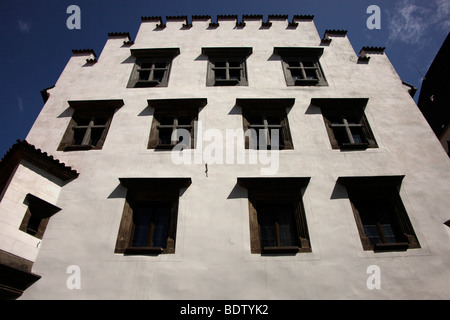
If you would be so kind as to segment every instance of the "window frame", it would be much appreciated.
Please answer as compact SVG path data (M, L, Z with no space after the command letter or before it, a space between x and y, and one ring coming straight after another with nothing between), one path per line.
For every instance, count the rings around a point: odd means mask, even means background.
M135 230L134 218L139 205L155 206L161 203L155 200L151 201L151 200L142 201L138 204L129 198L128 196L124 208L124 212L127 211L127 214L131 216L131 225L128 231L128 242L126 247L123 252L125 254L168 254L175 253L176 230L178 218L178 199L166 199L166 202L170 204L171 210L168 225L166 244L164 248L150 245L146 246L133 246L133 242ZM116 250L116 253L123 253Z
M40 198L28 193L25 198L24 202L28 207L26 212L18 229L38 239L42 239L45 231L47 227L49 221L52 216L61 210L60 208ZM30 225L30 221L33 219L39 220L38 221L36 230L31 230Z
M236 104L242 108L242 114L245 145L245 149L261 150L259 143L261 130L266 134L267 150L272 150L271 135L271 129L280 129L279 136L280 144L276 150L285 150L294 149L294 147L288 119L288 113L287 109L291 108L295 104L295 99L236 99ZM252 124L251 121L257 117L262 118L262 124ZM268 124L268 118L273 119L279 119L280 124ZM256 141L253 141L255 137L250 129L257 129L256 134ZM263 146L262 150L266 150Z
M323 53L323 48L305 47L274 47L274 53L280 56L283 71L287 86L328 86L328 84L319 60ZM309 79L305 70L315 70L316 79ZM298 70L302 75L302 79L295 79L291 70ZM299 67L290 66L290 62L299 62ZM304 63L312 63L313 67L304 66Z
M234 48L230 47L226 48L202 48L202 54L208 56L206 86L248 86L247 59L252 53L252 48L245 47L239 48ZM216 70L225 70L225 79L217 79L216 74ZM239 70L239 79L233 79L230 75L230 70ZM240 63L238 67L231 67L230 62ZM224 67L217 66L217 63L225 63Z
M384 252L387 251L405 251L409 249L421 248L413 227L402 201L399 193L401 182L404 176L377 176L373 177L340 177L336 182L346 187L362 246L364 251ZM390 224L397 242L391 242L381 238L382 242L372 244L369 237L366 233L364 220L368 213L361 211L365 210L364 205L374 201L390 206L389 213L384 212L383 215L389 215ZM380 215L378 212L378 217L371 217L375 220L380 220ZM381 233L378 237L382 238ZM381 223L381 221L376 222Z
M268 252L295 252L299 251L298 228L295 221L296 217L296 213L294 208L291 203L263 201L252 200L252 203L257 215L258 226L258 230L261 252L267 253ZM286 214L291 223L289 227L291 235L293 238L293 244L283 244L282 236L282 232L280 229L281 214ZM264 246L263 243L271 239L265 239L263 235L263 228L266 226L272 226L274 230L274 237L275 245L270 245ZM280 207L284 209L289 208L287 211L282 212L274 212L270 209L274 207Z
M250 232L250 246L251 254L291 254L312 252L305 212L302 199L302 195L308 183L310 178L303 177L299 178L290 177L288 178L238 178L238 184L247 189L248 193L249 222ZM280 246L282 245L262 247L261 222L258 216L258 208L266 205L275 205L290 206L292 209L292 222L293 220L296 239L296 245L290 246Z
M137 59L135 65L135 70L132 72L137 72L138 76L136 81L133 87L139 88L148 87L168 87L168 82L171 65L171 59ZM155 79L155 71L163 71L163 77L159 80ZM148 80L141 79L140 72L149 72ZM165 63L165 67L163 68L155 66L160 63ZM142 65L147 64L151 64L151 68L143 68Z
M181 142L178 140L171 140L171 143L167 144L160 142L162 141L161 134L161 130L171 130L171 137L176 130L180 129L184 129L189 131L192 140L189 145L185 145L185 148L191 149L193 144L193 139L195 139L194 132L194 121L198 121L198 116L192 113L187 114L190 124L186 124L182 125L179 124L179 120L180 112L164 112L161 114L153 115L157 118L161 116L172 119L172 124L160 124L156 125L156 129L158 130L158 134L159 142L156 148L161 149L171 149Z
M194 149L196 136L195 127L195 122L198 121L198 116L200 111L207 103L207 99L198 98L193 99L166 99L148 100L149 107L154 109L152 122L147 149L164 150L171 150L180 142L171 140L171 144L165 144L161 143L161 138L160 133L162 129L167 129L172 130L172 134L176 129L184 129L189 131L190 135L190 140L189 145L184 144L182 149ZM189 119L189 124L179 124L179 119L183 117ZM172 124L161 124L163 118L172 119Z
M127 188L127 192L117 237L114 253L118 253L128 255L145 255L174 254L175 252L178 217L179 199L182 188L187 188L191 183L191 178L120 178L119 180L121 185ZM149 246L133 246L134 226L134 213L140 205L158 206L162 204L170 204L170 215L168 225L166 244L166 248Z
M209 67L208 68L208 84L210 86L233 86L238 85L243 86L247 85L247 76L245 59L235 58L210 58L208 62ZM217 79L217 70L223 70L225 73L225 79ZM230 74L232 70L239 70L239 79L232 78ZM235 62L239 64L238 68L230 66L230 62ZM225 67L218 67L217 64L220 63L225 63Z
M320 107L325 126L332 149L339 149L343 151L348 150L365 150L369 148L379 148L369 123L365 114L365 109L368 102L367 98L321 98L319 99L313 98L310 104ZM354 130L358 130L362 142L356 142L353 136ZM348 140L342 142L342 131ZM335 123L337 118L341 123Z
M85 101L69 101L70 108L73 109L73 113L66 130L58 147L58 151L102 150L108 133L114 114L119 108L123 106L123 100L87 100ZM97 130L99 129L103 130L95 145L92 144L92 130ZM75 130L85 130L80 144L76 144ZM95 125L95 119L100 119L98 118L105 119L104 123L100 125ZM89 119L87 124L81 124L85 119Z
M173 59L180 54L180 48L163 48L149 49L143 48L145 49L131 49L131 54L135 59L134 65L126 88L138 88L161 87L167 87L169 82L170 75ZM155 79L154 74L155 70L159 71L164 70L163 77L159 80ZM140 78L140 71L150 72L147 81ZM163 68L156 68L155 64L164 63L167 65ZM146 63L150 64L153 66L149 68L143 68L142 65Z

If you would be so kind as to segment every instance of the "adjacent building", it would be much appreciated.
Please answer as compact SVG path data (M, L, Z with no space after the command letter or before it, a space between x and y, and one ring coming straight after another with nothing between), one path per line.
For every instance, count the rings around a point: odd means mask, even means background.
M450 51L450 34L449 34L438 52L424 78L418 102L418 105L446 152L450 155L449 147L450 141L450 95L449 91L450 83L447 74L450 70L450 65L448 58Z
M269 15L267 20L259 15L218 15L216 20L208 16L143 17L135 40L127 33L110 33L100 56L90 49L76 49L55 85L43 92L46 102L24 142L19 140L0 162L2 191L0 206L0 265L15 277L1 276L0 289L4 298L43 299L450 299L450 228L445 224L450 218L450 166L448 158L405 86L381 47L365 47L356 54L344 30L327 30L320 36L310 15Z

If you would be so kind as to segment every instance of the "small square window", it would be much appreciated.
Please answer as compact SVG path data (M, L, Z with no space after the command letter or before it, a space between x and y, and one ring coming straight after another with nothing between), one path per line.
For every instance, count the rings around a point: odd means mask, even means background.
M311 103L320 107L322 112L323 117L327 132L333 149L350 150L364 150L368 148L378 148L377 144L364 112L368 99L312 99Z
M102 149L104 143L115 111L123 105L123 100L98 100L96 101L69 101L70 106L75 110L58 148L59 151L90 150L93 149Z
M294 48L296 47L288 48L289 47L282 48L278 47L274 49L274 53L275 53L281 56L281 60L286 82L288 86L326 86L327 82L323 73L319 60L323 52L323 48Z
M177 145L182 146L182 149L189 149L194 148L195 140L195 122L198 118L199 109L206 105L206 99L165 99L163 100L149 100L149 105L155 109L153 116L152 126L150 132L150 136L148 145L148 149L164 149L171 150Z
M293 105L295 99L237 99L237 105L242 106L243 126L245 137L245 149L268 150L272 150L293 149L293 144L288 121L286 109Z
M246 60L253 50L250 48L203 48L202 53L209 57L207 73L207 86L243 86L248 85L246 66Z
M213 60L213 58L209 61L211 68L210 73L213 74L214 81L213 85L218 86L225 85L244 85L246 78L245 65L245 61L228 59L226 60Z
M167 49L137 49L131 50L131 54L135 57L136 61L129 80L127 87L130 88L159 87L167 87L169 79L172 61L179 53L179 48L169 48Z
M28 205L28 208L25 214L19 229L20 230L29 234L39 239L42 239L44 233L50 218L52 216L56 213L61 210L61 209L31 194L27 194L24 203Z

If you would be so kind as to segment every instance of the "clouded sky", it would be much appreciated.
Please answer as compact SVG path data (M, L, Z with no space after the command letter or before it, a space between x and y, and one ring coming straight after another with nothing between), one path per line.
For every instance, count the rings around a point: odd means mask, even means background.
M215 19L218 14L263 14L265 20L268 14L288 14L290 21L295 14L312 14L320 36L328 29L345 29L356 53L364 46L384 46L388 57L403 81L419 87L415 97L417 101L423 77L450 30L450 0L444 0L269 0L233 0L225 1L203 0L108 0L68 0L0 0L0 28L3 37L0 53L0 92L2 98L0 104L0 158L17 139L24 139L44 105L39 91L54 85L72 54L71 49L93 48L99 56L107 39L108 32L129 32L134 40L140 24L140 16L161 16L207 14ZM81 30L69 30L65 24L70 15L65 12L70 5L78 5L81 10ZM366 11L371 4L380 7L381 29L367 29L366 21L372 15Z

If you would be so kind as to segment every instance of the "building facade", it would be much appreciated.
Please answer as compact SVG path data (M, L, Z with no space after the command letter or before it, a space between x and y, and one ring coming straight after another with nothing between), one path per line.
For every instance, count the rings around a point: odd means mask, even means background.
M344 30L328 30L320 37L311 16L270 15L266 21L260 15L220 16L213 22L210 16L174 17L144 17L134 42L127 33L111 33L99 57L90 49L75 50L55 86L46 91L46 103L22 146L46 151L38 154L66 174L55 178L56 171L50 165L16 162L6 174L0 207L1 253L4 267L27 266L25 274L36 276L23 288L14 289L21 299L444 299L450 298L450 228L444 223L450 219L450 174L448 158L381 47L365 47L356 55ZM45 219L46 227L39 240L34 233ZM1 162L4 167L10 162L6 156ZM32 203L41 204L33 211Z

